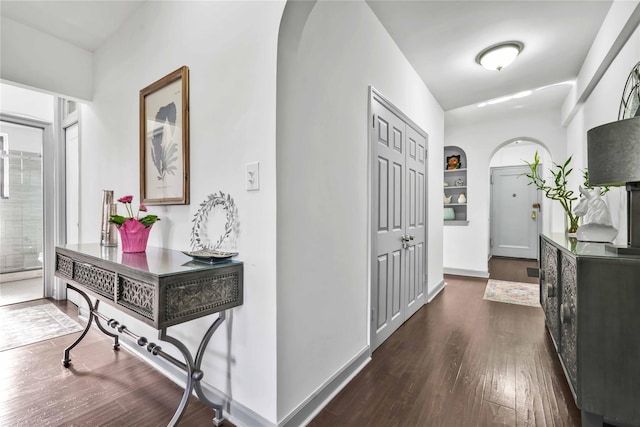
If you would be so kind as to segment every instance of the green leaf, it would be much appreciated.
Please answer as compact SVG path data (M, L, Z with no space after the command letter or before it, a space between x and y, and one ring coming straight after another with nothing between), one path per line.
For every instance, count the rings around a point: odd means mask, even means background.
M145 226L147 228L155 223L155 222L161 220L155 215L148 215L144 217L140 219L139 218L139 222Z
M109 222L116 224L118 227L123 225L124 223L128 218L125 217L120 215L112 215L109 220Z

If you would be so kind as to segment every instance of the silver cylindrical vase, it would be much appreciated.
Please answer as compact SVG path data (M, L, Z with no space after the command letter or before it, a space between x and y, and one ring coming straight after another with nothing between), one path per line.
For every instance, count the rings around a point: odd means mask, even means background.
M103 190L102 211L101 231L100 244L103 246L117 246L117 232L115 224L109 222L111 215L117 214L117 205L113 203L113 190Z

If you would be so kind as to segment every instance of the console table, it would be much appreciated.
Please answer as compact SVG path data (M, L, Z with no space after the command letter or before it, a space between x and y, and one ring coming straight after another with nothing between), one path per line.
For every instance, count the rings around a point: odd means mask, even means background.
M568 238L563 234L541 235L540 242L540 301L545 314L545 321L574 397L576 404L582 411L582 426L601 426L604 421L614 424L639 426L640 420L640 257L617 255L606 251L603 243L583 242Z
M114 339L114 350L119 350L119 335L130 337L139 345L146 348L152 355L158 356L186 372L186 386L180 403L169 425L176 426L186 408L190 394L195 390L199 399L215 411L214 424L219 425L223 420L223 407L207 398L203 392L200 382L204 375L200 368L206 348L213 334L225 318L224 310L243 304L243 262L228 260L212 264L196 261L178 251L150 247L143 253L123 253L116 247L105 247L98 244L78 244L57 247L55 275L66 282L67 288L78 292L89 305L89 317L86 327L77 340L64 350L63 365L68 368L71 362L70 351L84 338L94 321L101 331ZM124 325L98 311L101 301L157 329L159 340L172 344L185 357L183 362L164 352L160 346L144 337L135 334ZM181 341L167 334L167 328L214 313L218 315L201 339L195 358ZM94 304L89 296L95 299Z

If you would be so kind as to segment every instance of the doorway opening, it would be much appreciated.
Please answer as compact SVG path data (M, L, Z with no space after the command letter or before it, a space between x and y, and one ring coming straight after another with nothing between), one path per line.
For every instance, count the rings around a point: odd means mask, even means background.
M44 132L43 128L1 120L0 125L0 137L2 161L0 168L0 186L2 190L0 196L0 242L0 305L6 305L40 298L44 296L43 275L43 233L44 229L43 208L43 156Z
M74 106L69 101L31 89L16 86L2 82L0 86L3 101L0 112L0 131L3 141L0 151L2 155L0 173L2 194L0 200L0 305L13 304L45 297L65 299L66 289L60 280L54 279L55 261L55 246L66 241L65 202L66 165L63 125L74 112L61 109L64 103Z
M539 234L550 227L549 215L551 208L549 201L533 186L529 185L529 181L524 174L530 172L527 162L532 162L537 151L543 165L551 163L551 157L545 146L539 141L529 138L519 138L504 142L493 155L490 162L491 189L490 194L490 230L489 251L490 257L502 257L518 259L539 259Z

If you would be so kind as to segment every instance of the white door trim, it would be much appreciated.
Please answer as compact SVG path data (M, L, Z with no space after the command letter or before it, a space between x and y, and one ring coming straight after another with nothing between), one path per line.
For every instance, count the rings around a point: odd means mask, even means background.
M11 123L43 129L43 213L43 268L44 296L56 299L64 299L66 294L66 288L54 278L55 268L55 246L59 243L64 231L64 199L61 199L57 191L61 182L64 189L64 151L62 151L62 163L61 161L59 145L54 137L54 124L49 122L0 112L0 120Z

